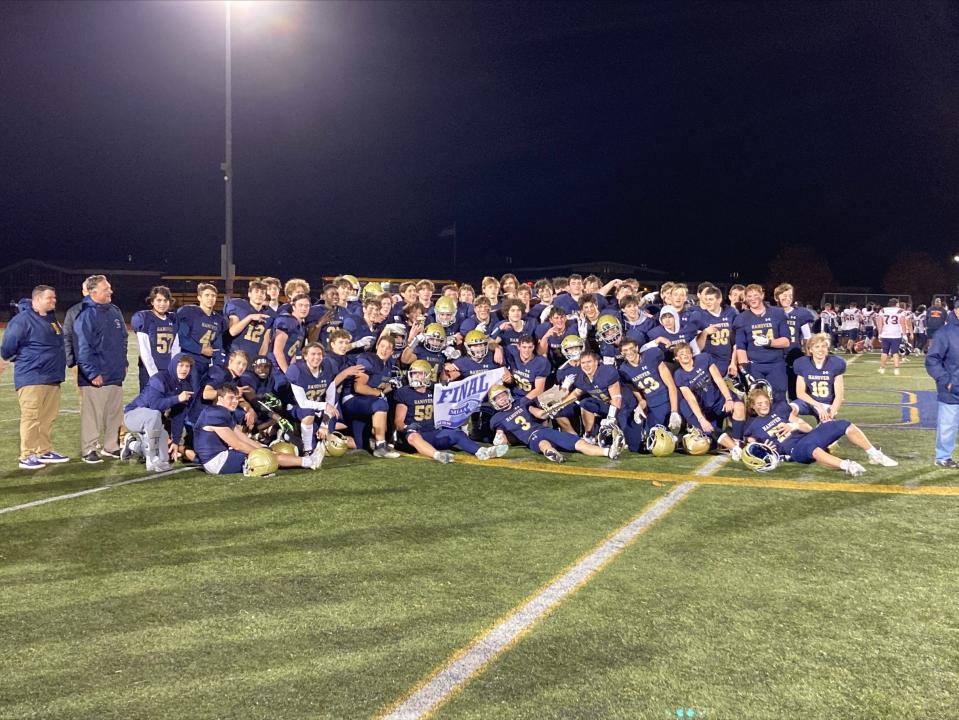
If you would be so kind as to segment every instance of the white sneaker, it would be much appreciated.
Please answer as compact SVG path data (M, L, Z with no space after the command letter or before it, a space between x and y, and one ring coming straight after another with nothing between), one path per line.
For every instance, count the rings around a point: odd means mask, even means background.
M161 462L155 463L152 468L148 467L148 471L151 471L157 473L166 472L172 469L172 466L167 462Z
M438 462L442 464L449 464L454 462L454 457L453 453L449 452L441 451L437 451L434 455L433 459Z
M880 465L886 467L895 467L899 465L897 461L884 454L881 450L876 449L871 453L869 455L869 463L875 465Z
M566 459L563 455L553 448L549 448L543 453L545 458L551 462L560 463L564 463Z
M317 444L309 458L310 462L309 466L311 470L319 470L321 467L326 454L326 444L321 442Z
M384 442L374 447L373 456L377 458L384 458L395 459L402 456L386 443Z
M900 370L899 368L895 368L893 372L894 375L896 376L900 375Z
M879 374L885 374L885 369L883 368L879 368L878 371Z
M138 438L132 433L129 432L124 435L120 452L120 460L129 460L134 454L134 445Z
M494 456L494 449L497 447L506 447L504 446L490 446L486 447L480 447L475 453L476 458L482 461L486 461L492 459Z
M847 459L846 463L846 467L844 468L844 472L849 475L855 477L862 475L867 471L863 466L856 462Z
M626 446L626 440L624 434L617 427L612 436L612 440L609 449L608 456L611 460L615 460L619 457Z
M737 462L741 460L742 454L742 449L738 444L729 449L729 455L732 461Z

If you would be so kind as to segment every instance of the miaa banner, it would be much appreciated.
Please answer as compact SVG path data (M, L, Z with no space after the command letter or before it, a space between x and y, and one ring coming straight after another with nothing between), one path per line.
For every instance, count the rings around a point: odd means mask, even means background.
M434 414L434 426L439 429L450 428L458 428L465 424L469 416L477 410L492 386L502 381L504 368L497 368L443 385L435 385L433 395Z

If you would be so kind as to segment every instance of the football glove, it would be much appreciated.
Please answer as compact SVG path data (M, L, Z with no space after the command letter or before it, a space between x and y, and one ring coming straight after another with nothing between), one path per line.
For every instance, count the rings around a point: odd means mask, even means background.
M668 425L668 429L674 434L678 434L681 428L682 424L682 419L681 415L677 412L671 412L669 418Z
M570 374L562 381L561 387L565 390L569 390L575 382L576 377L574 374Z
M600 423L601 429L611 428L616 427L616 422L615 418L604 418Z
M442 354L444 355L447 360L453 360L457 359L461 357L461 353L456 347L449 346L444 349Z
M633 416L632 416L634 424L640 424L645 420L646 416L641 406L637 405L633 412Z
M753 344L758 347L766 347L770 345L771 341L768 337L764 335L760 335L753 339Z

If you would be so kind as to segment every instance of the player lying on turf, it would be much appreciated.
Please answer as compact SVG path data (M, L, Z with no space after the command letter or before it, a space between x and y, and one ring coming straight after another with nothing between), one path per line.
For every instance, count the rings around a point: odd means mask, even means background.
M790 461L806 464L816 463L832 469L839 469L852 476L862 475L865 471L864 467L853 460L840 458L830 453L827 448L844 436L857 446L865 450L870 463L887 467L895 467L899 463L873 446L863 432L855 425L846 420L831 420L813 428L799 416L794 406L784 401L773 404L769 392L763 387L752 389L747 398L747 406L751 416L746 425L745 434L750 443L757 443L774 452L776 456L766 456L768 464L777 464L780 457ZM744 462L751 467L756 449L748 445L743 453Z
M428 390L432 382L432 368L427 360L415 360L407 372L408 386L399 389L394 395L395 404L394 424L399 435L405 438L406 442L421 455L445 464L453 462L455 456L448 450L456 448L472 454L482 461L505 456L509 445L481 446L460 429L436 429L433 419L433 396Z
M490 390L488 396L495 412L490 422L491 429L504 431L534 451L541 454L552 462L563 463L566 459L558 450L577 451L588 456L602 456L617 459L625 446L625 437L621 432L613 433L611 446L605 448L588 442L574 434L547 428L533 416L541 418L546 417L546 412L539 408L531 405L525 398L515 402L508 388L502 385L494 385Z

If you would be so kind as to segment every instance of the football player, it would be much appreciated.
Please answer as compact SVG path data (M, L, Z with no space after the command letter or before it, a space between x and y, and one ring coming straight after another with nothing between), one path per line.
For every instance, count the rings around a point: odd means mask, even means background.
M477 297L472 307L473 311L471 315L464 320L460 325L459 331L464 337L471 330L479 330L484 333L489 331L494 321L492 317L492 306L489 299L485 296Z
M300 422L300 432L304 454L313 453L316 439L324 440L335 428L340 415L337 405L337 387L351 377L355 377L363 369L358 365L346 367L334 376L329 367L324 365L324 349L319 343L311 343L303 348L302 359L294 361L289 367L286 375L295 403L291 409L294 418Z
M529 317L524 319L524 305L518 298L508 298L502 304L500 312L506 316L506 320L496 324L489 334L492 340L504 347L515 345L521 337L533 335L536 325L535 320Z
M906 319L897 299L891 298L886 307L876 314L876 323L881 345L879 374L884 374L889 355L893 357L894 374L899 376L900 356L900 351L903 335L911 330L907 325Z
M272 333L272 346L268 355L274 366L281 375L285 376L290 364L296 357L306 338L306 332L305 321L311 307L309 295L303 293L292 296L290 306L290 312L278 315L274 321Z
M558 368L566 359L562 353L561 344L568 335L577 333L577 324L575 320L569 320L566 312L562 307L554 306L549 309L547 321L539 325L536 330L534 336L538 340L537 351L540 355L546 357L554 369Z
M409 343L403 350L400 356L400 361L403 365L411 366L414 361L421 360L427 362L431 368L431 382L436 383L443 377L443 367L446 360L447 337L444 328L438 323L432 323L424 328L422 324L415 325L411 330Z
M546 428L539 420L546 416L543 410L529 405L525 398L515 402L508 388L502 385L495 385L489 390L488 398L494 410L494 414L491 419L491 427L498 432L502 431L510 435L533 451L542 455L551 462L562 463L567 459L558 450L576 451L589 456L617 459L623 448L622 434L614 434L614 443L605 448L592 444L572 433Z
M786 365L783 352L790 344L788 325L782 308L767 306L764 301L764 290L759 284L750 284L746 289L746 309L737 316L734 324L737 364L751 386L756 379L765 379L771 384L776 400L787 397L787 383Z
M224 314L227 319L229 328L226 338L227 351L236 349L244 351L250 358L265 354L269 346L269 327L273 319L273 314L267 311L266 303L267 295L267 286L260 280L251 280L248 289L248 299L234 298L228 300L224 309Z
M536 343L531 335L525 335L520 337L517 343L506 348L505 354L512 381L514 392L518 397L525 397L532 401L544 392L547 379L552 371L549 361L545 357L535 354Z
M200 283L197 288L198 305L184 305L177 312L177 331L180 350L190 355L195 360L195 367L202 379L212 365L223 365L225 361L223 350L223 338L225 327L225 321L221 313L215 309L217 298L217 291L214 285L206 283Z
M804 356L802 347L811 335L811 327L814 320L812 313L802 306L794 306L794 289L791 284L783 283L776 287L773 292L773 296L783 310L789 330L789 345L784 351L787 373L787 392L790 400L796 399L796 376L793 369L794 362Z
M171 357L178 352L176 344L178 322L176 314L170 311L173 302L170 290L164 286L154 286L146 299L149 309L136 312L131 319L131 325L136 335L139 353L139 388L141 393L145 390L150 378L158 373L160 369L169 369Z
M555 385L565 392L570 391L580 372L580 360L585 350L585 344L582 338L577 334L570 334L562 339L560 348L561 354L566 361L556 369ZM577 404L570 404L558 409L554 412L550 412L550 416L564 432L574 432L573 422L577 420L579 413Z
M455 448L468 452L483 461L504 456L508 450L507 444L484 447L473 441L460 428L436 429L433 419L433 399L429 389L432 384L431 369L424 360L415 360L407 374L409 384L397 390L395 396L394 424L397 431L414 450L424 456L444 464L453 462L455 456L448 450Z
M279 278L268 276L261 279L266 287L267 293L267 302L265 308L269 308L274 317L278 311L280 304L281 283Z
M747 400L749 409L752 416L745 429L746 437L755 442L760 442L791 461L806 464L817 463L832 469L840 469L850 475L859 476L865 472L865 467L851 460L839 458L829 453L827 448L844 436L866 452L870 463L890 467L898 466L898 462L890 458L874 447L858 427L846 420L839 419L823 423L814 429L799 417L795 407L785 402L774 403L766 389L758 386L750 391Z
M740 456L739 443L742 439L746 408L742 402L734 398L719 369L706 353L694 357L690 345L678 342L673 348L674 356L678 365L673 377L680 396L680 413L691 427L698 428L704 435L712 437L717 444L729 450L732 458L737 461ZM728 419L732 419L730 432L726 432L722 424Z
M641 346L642 353L650 348L658 345L663 350L666 362L674 362L672 346L681 342L689 344L694 354L699 355L699 349L696 344L694 331L688 331L681 325L679 313L670 305L666 305L659 310L659 325L651 328L647 334L647 342Z
M794 364L797 386L797 397L794 405L800 415L814 415L821 423L836 417L844 400L844 375L846 368L845 360L829 353L830 343L828 333L819 333L811 336L806 343L807 356L799 357Z
M258 449L265 449L264 445L253 440L245 434L237 430L234 416L240 397L236 387L228 383L222 386L217 392L216 404L207 407L201 412L195 428L194 444L198 460L209 474L236 474L244 472L248 454ZM281 454L275 456L278 467L319 469L325 452L316 452L312 456L299 458L293 455Z
M401 456L386 441L388 405L387 395L392 389L390 378L393 373L392 363L393 341L387 334L377 340L374 351L364 353L356 359L362 370L353 376L346 379L343 386L342 407L344 419L350 428L356 447L363 447L364 434L370 434L373 457L394 459Z
M710 285L702 290L700 296L701 307L696 311L698 324L701 329L696 340L697 345L725 375L735 376L738 371L735 353L735 334L732 329L738 312L731 306L722 307L722 292L717 288Z
M603 364L614 366L623 358L620 347L623 337L622 324L617 316L610 314L604 314L598 318L596 325L596 336L599 347L599 353Z
M842 312L840 316L840 337L841 335L844 350L848 353L854 352L854 346L859 339L860 329L862 318L856 303L852 302Z
M682 423L682 418L678 411L679 407L678 392L671 371L665 361L663 350L655 345L640 354L638 342L630 338L625 338L621 345L624 361L619 367L619 375L624 386L629 387L641 402L641 413L635 413L634 421L643 422L644 430L659 425L667 426L675 434L679 433Z

